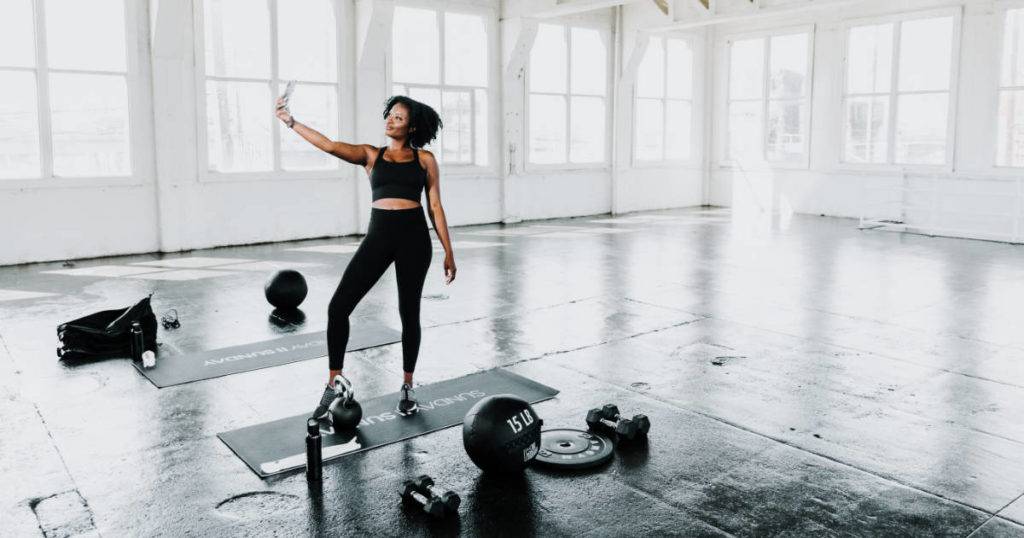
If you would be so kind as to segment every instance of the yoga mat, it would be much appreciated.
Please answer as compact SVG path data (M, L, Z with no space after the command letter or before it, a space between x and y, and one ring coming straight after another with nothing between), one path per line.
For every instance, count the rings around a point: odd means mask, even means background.
M558 394L557 390L513 373L498 368L415 388L420 409L418 413L404 417L395 412L400 393L394 393L361 401L357 386L356 397L363 409L363 419L355 433L322 434L323 461L327 461L411 438L461 424L468 410L483 398L497 394L513 394L531 403L535 403L549 399ZM307 415L294 416L218 434L219 438L261 478L305 467L305 440Z
M133 362L134 366L156 386L160 388L182 384L327 356L326 332L319 332L284 336L276 339L194 353L159 355L154 368L145 369L140 362ZM401 341L401 333L386 326L376 324L368 325L354 325L351 330L347 350L351 351L389 344Z

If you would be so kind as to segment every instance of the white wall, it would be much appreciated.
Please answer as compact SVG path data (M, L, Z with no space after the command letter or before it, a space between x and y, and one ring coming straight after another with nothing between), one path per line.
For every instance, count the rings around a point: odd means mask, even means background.
M905 182L911 189L905 200L911 208L903 216L905 221L920 229L945 234L1009 240L1020 239L1020 223L1024 209L1020 204L1017 181L1021 171L994 168L996 123L996 91L1000 68L1002 19L999 3L988 1L965 1L957 2L922 0L874 1L788 15L784 18L720 25L714 29L715 71L713 146L708 203L757 211L792 212L838 216L899 218L899 206L878 207L878 200L899 198L898 187ZM840 163L842 110L840 105L843 79L845 30L848 21L897 13L916 12L949 7L962 11L959 57L959 75L954 86L955 135L952 166L939 170L922 167L885 166L856 168ZM804 24L814 24L814 54L809 163L806 167L741 169L726 164L721 156L725 131L724 112L727 38L767 29L791 27ZM1017 214L1016 219L995 214Z
M424 5L483 11L488 18L491 37L491 166L484 168L441 167L442 197L449 225L506 222L694 205L703 201L703 124L700 114L694 113L694 161L684 166L634 168L632 161L632 83L644 26L669 23L650 2L634 2L617 9L606 1L567 4L551 0L508 1L492 0L336 0L341 44L339 67L343 74L339 110L342 140L384 145L382 112L390 90L390 28L394 5ZM214 178L202 173L199 101L203 100L202 77L197 77L195 9L199 0L151 0L129 4L130 82L135 98L131 105L134 176L129 179L99 179L0 181L0 265L143 252L168 252L218 246L364 233L369 215L370 193L366 174L360 167L345 164L336 171L250 178ZM539 14L552 9L567 13L544 20L589 24L608 30L607 163L599 167L536 167L526 163L525 69ZM694 96L694 111L703 108L704 93L699 87ZM700 51L695 62L698 81L705 77ZM703 47L704 31L692 32L696 46Z

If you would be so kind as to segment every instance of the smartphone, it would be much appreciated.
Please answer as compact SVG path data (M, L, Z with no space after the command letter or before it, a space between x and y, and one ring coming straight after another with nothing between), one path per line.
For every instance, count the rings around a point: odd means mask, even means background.
M295 84L295 80L291 80L287 82L285 90L281 97L283 100L283 104L282 108L288 110L288 104L289 100L294 88Z

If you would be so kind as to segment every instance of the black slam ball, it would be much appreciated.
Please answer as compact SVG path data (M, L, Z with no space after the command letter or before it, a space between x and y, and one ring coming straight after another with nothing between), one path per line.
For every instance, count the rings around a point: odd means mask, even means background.
M285 269L276 272L269 278L265 285L265 295L268 302L275 307L286 310L295 309L301 304L307 295L308 289L305 279L297 270Z
M540 435L542 422L528 402L511 394L502 394L484 398L471 408L465 418L463 425L463 438L465 450L474 464L487 473L506 474L520 472L536 457L540 446Z

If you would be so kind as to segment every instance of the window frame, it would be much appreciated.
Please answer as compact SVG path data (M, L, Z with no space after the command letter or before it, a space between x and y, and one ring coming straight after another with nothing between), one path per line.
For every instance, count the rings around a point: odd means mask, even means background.
M272 157L273 170L237 172L216 172L209 169L207 126L206 83L211 77L206 74L205 49L205 0L193 0L194 56L195 60L193 69L195 93L196 129L196 177L199 182L266 181L288 179L311 180L336 180L347 177L345 163L342 159L336 158L336 167L313 170L281 170L281 144L282 134L287 128L274 116L273 101L268 102L267 111L271 117ZM278 4L284 0L260 0L267 3L270 14L270 80L253 78L216 76L214 80L230 82L268 83L272 100L277 96L277 85L288 81L279 78L278 21L277 12ZM296 84L326 86L335 85L339 137L343 134L343 121L346 101L342 97L347 64L343 33L345 21L339 20L335 28L336 50L335 66L338 75L337 82L300 82ZM326 0L340 20L347 13L335 0Z
M609 102L612 98L612 85L613 71L612 58L614 53L611 29L602 24L589 21L542 21L541 23L559 26L563 28L566 41L566 90L564 94L556 94L540 92L541 95L557 95L566 97L566 146L565 151L566 163L534 163L530 161L530 97L534 92L530 92L530 82L532 75L532 68L529 56L525 63L523 82L523 128L521 146L524 152L523 161L525 173L559 172L609 170L611 166L610 141L613 137L609 136L612 126L612 111ZM571 31L573 27L597 30L605 46L605 93L601 97L604 101L605 123L605 135L602 141L604 145L603 158L602 162L586 163L574 163L569 160L571 149L571 100L573 96L571 84L572 70L572 54ZM579 94L583 97L598 97L596 96ZM527 54L532 54L532 48Z
M911 171L952 173L956 166L956 125L959 113L958 90L963 21L963 5L954 6L931 9L903 11L891 14L845 20L840 28L842 32L842 71L839 78L839 135L835 166L838 171ZM900 92L898 88L900 43L903 22L923 20L952 16L952 37L948 94L945 162L941 164L895 163L897 102L900 95L940 93L932 90ZM846 118L847 81L849 76L849 48L850 30L855 27L894 23L892 55L890 70L890 104L888 114L888 137L886 151L886 163L851 163L845 161L845 145L847 133Z
M804 24L769 28L753 31L728 34L720 40L722 56L718 64L722 69L722 91L725 96L719 109L718 162L718 168L743 168L741 164L732 159L729 150L730 126L729 122L731 71L731 46L736 41L760 39L764 42L762 63L761 112L762 116L761 135L761 159L750 163L755 168L789 170L806 170L810 168L811 142L814 108L814 63L817 23ZM771 38L797 34L806 33L808 41L807 54L807 88L806 95L802 97L806 104L807 113L802 120L802 126L806 135L803 144L803 159L793 162L773 161L767 160L768 111L770 100L768 94L770 73L771 47Z
M998 0L994 3L993 16L998 26L995 35L995 42L999 52L998 61L999 65L994 74L995 83L993 87L992 97L993 101L992 115L990 167L997 175L1019 175L1020 171L1024 169L1024 164L1016 166L998 164L999 158L999 100L1003 91L1024 91L1024 85L1018 87L1006 88L1002 87L1002 45L1006 30L1005 23L1007 12L1015 9L1024 10L1024 0ZM1024 42L1022 42L1020 49L1024 50ZM1014 51L1015 60L1018 51Z
M149 80L142 75L149 70L148 60L149 50L148 36L140 36L139 29L146 12L138 2L123 0L124 9L126 69L124 73L81 69L51 69L48 64L47 37L45 25L46 0L30 0L32 8L33 42L35 49L35 67L2 67L4 71L33 73L35 77L40 173L39 177L19 177L0 180L0 190L85 188L104 187L136 187L155 183L155 157L152 132L152 110ZM131 173L123 176L93 175L66 177L53 175L53 155L52 114L50 97L49 76L51 72L88 75L123 76L126 83L129 161Z
M497 55L498 21L498 13L492 8L477 5L426 0L397 0L393 6L435 11L438 15L439 84L435 85L419 83L395 82L393 76L392 62L393 44L390 44L393 26L388 29L389 37L388 67L386 71L386 86L388 95L392 95L394 85L403 85L407 87L436 88L443 95L444 89L461 91L469 90L471 94L480 87L473 86L449 85L444 83L445 55L445 27L444 14L448 12L459 14L477 15L482 17L486 34L487 50L487 85L483 89L487 97L488 105L486 124L488 142L486 146L488 164L483 166L472 163L451 163L438 160L438 164L443 167L446 174L460 176L476 176L496 173L500 166L501 154L494 141L501 138L496 128L496 111L501 108L498 86L497 65L494 59ZM475 119L470 126L475 153L477 131ZM471 106L475 109L475 102L471 99Z
M640 98L637 91L638 82L635 76L632 84L632 111L630 119L630 136L631 140L630 163L631 167L639 169L658 168L691 168L700 164L699 152L695 150L695 141L699 140L699 134L696 126L703 123L695 121L694 105L698 100L698 62L703 62L703 50L697 36L690 33L665 33L667 34L652 35L648 38L675 39L684 41L689 47L692 57L690 78L691 84L689 99L681 99L671 98L671 100L689 102L691 111L689 130L689 158L683 159L639 160L637 153L637 102ZM664 60L665 74L663 82L667 89L668 62L667 47ZM669 100L667 96L660 99L663 104ZM664 130L663 132L663 156L664 152Z

